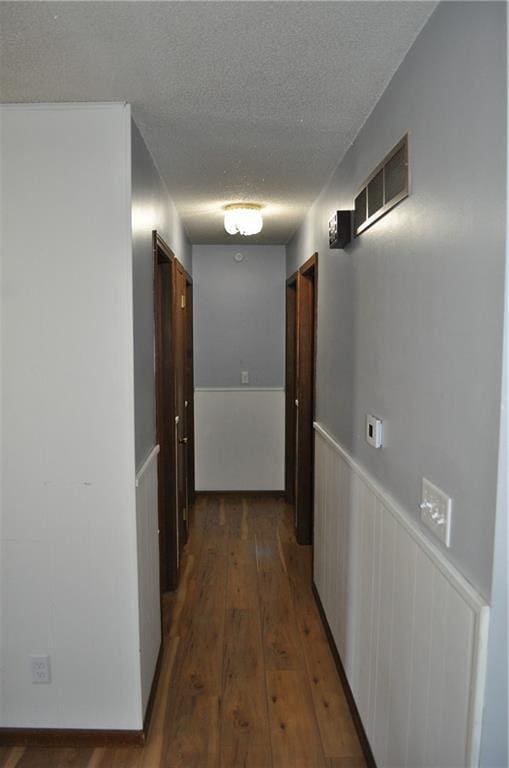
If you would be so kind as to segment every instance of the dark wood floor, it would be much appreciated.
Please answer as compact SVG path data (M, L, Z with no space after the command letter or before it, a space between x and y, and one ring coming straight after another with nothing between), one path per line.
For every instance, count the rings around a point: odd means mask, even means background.
M289 511L283 502L262 497L199 497L196 504L189 541L183 558L181 583L177 594L165 596L164 609L165 649L148 741L144 748L49 749L21 748L0 749L0 768L265 768L365 768L362 753L311 590L311 548L296 545Z

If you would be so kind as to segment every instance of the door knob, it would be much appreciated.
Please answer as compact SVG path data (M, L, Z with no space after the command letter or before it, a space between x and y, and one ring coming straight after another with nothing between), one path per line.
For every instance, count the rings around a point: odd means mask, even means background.
M187 444L188 442L188 438L186 437L184 437L179 439L179 444Z

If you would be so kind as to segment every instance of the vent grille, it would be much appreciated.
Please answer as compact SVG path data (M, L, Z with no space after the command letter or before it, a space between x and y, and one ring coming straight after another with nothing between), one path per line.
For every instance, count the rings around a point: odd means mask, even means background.
M369 183L367 186L368 208L368 218L370 218L382 208L384 204L384 171L382 168Z
M366 205L367 201L367 190L363 189L356 198L355 203L354 221L355 229L355 233L357 233L364 223L366 221L367 215Z
M377 167L363 185L355 200L354 229L354 236L358 236L402 200L408 196L409 192L408 136L405 136L391 151Z

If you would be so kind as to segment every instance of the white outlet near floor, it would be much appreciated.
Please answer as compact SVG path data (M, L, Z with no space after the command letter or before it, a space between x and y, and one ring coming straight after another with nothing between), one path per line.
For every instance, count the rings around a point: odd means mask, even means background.
M448 547L450 547L451 523L452 499L445 493L427 479L423 477L422 486L422 500L420 505L422 522Z
M247 371L241 371L241 382L244 386L245 385L249 383L249 372Z
M32 678L32 684L49 684L51 680L50 659L49 655L31 655L30 658Z

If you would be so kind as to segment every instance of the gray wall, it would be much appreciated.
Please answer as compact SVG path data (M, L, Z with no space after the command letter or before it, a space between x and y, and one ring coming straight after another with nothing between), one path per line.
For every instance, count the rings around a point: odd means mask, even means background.
M283 246L214 246L193 246L194 321L195 386L200 387L241 387L241 371L249 371L249 386L268 387L284 387L285 286L285 250ZM233 256L240 251L245 259L238 264Z
M509 646L508 627L508 577L509 555L508 551L509 519L509 496L508 491L509 469L509 380L508 375L509 353L509 275L506 268L506 280L503 377L497 507L495 541L488 650L488 658L485 703L481 747L481 768L507 768L509 763L509 687L508 650ZM506 241L506 252L509 257L509 241Z
M315 203L298 233L287 247L289 274L315 250L319 252L319 292L317 374L317 417L347 449L417 520L423 475L453 496L452 545L448 556L484 596L489 597L492 572L499 421L505 250L506 110L506 11L504 3L441 3L408 54L352 146ZM355 192L373 168L407 131L410 144L411 196L343 251L328 251L327 222L334 209L351 207ZM370 411L386 420L386 447L379 451L368 446L363 437L365 413Z
M132 200L133 295L134 301L134 348L136 465L140 465L156 442L155 409L154 350L153 275L152 231L156 228L189 272L191 271L191 247L173 203L136 125L133 120L131 124Z

